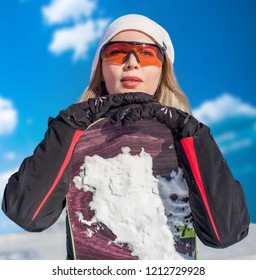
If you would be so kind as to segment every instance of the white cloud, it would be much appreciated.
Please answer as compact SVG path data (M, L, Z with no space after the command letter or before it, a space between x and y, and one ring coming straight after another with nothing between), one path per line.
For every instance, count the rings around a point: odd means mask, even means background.
M256 108L251 105L240 100L240 99L229 94L223 94L214 100L206 101L199 107L193 110L193 113L196 118L202 122L209 125L209 124L219 122L227 118L240 116L244 116L255 117L256 115Z
M17 118L17 110L15 109L11 100L5 99L0 96L0 135L7 134L11 134L15 129L18 121Z
M3 192L6 185L8 181L8 180L12 174L13 174L18 170L16 169L17 170L12 170L4 172L5 173L0 173L0 197L2 197Z
M253 140L249 138L244 138L246 139L235 140L237 141L232 142L222 146L221 144L220 148L222 152L222 153L226 155L228 153L243 149L243 148L247 148L253 145Z
M235 132L231 131L227 132L226 132L222 134L215 138L217 142L226 142L231 141L236 139L237 135Z
M97 1L89 0L52 0L50 4L42 8L42 12L45 22L49 25L59 25L54 32L52 40L48 48L50 52L57 54L61 54L67 51L72 51L74 60L82 59L86 58L91 44L101 37L102 33L109 21L107 18L96 18L93 12L98 11L97 6Z
M215 139L219 146L219 147L223 154L233 153L242 149L247 149L255 145L256 133L255 135L256 122L255 124L256 116L256 108L250 104L245 102L240 99L229 94L223 94L215 99L204 102L197 108L193 112L194 116L203 123L210 126L215 123L215 129L216 127L219 135L215 135ZM252 119L248 123L248 118ZM225 125L222 127L223 123Z
M84 18L84 17L88 17L92 14L96 7L96 1L90 0L53 0L50 5L46 6L42 8L42 11L44 18L49 25L57 24L61 24L67 22L71 20L74 21L78 21Z
M91 43L95 42L101 35L104 29L108 22L108 21L104 19L94 20L96 21L90 19L86 22L82 24L78 24L73 27L67 28L58 29L54 34L52 42L49 47L49 50L55 54L60 54L64 52L69 50L73 51L73 59L76 60L80 58L86 58L87 54L89 48Z
M251 125L249 128L245 126L248 131L249 129L250 132L243 130L240 129L235 132L236 131L226 131L216 137L215 138L216 142L218 143L219 147L223 154L227 154L231 152L240 151L240 150L245 148L249 148L255 144L255 134L251 130Z
M11 161L15 159L16 157L16 153L12 151L9 151L3 154L3 158L8 161Z

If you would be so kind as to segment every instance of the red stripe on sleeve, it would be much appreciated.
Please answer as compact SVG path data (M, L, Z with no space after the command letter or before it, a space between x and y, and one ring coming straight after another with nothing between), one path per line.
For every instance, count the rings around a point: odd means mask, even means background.
M73 152L75 146L81 136L83 132L82 130L76 130L76 131L72 139L69 149L56 177L51 187L39 206L35 212L33 216L32 221L34 220L50 196L54 190L59 181L63 174L63 173L69 162Z
M187 158L189 162L192 172L197 184L202 198L208 214L210 220L216 236L219 242L221 243L220 237L215 224L210 208L207 198L205 188L203 184L202 179L199 168L197 158L194 147L194 141L193 137L188 137L181 140L181 143L185 152Z

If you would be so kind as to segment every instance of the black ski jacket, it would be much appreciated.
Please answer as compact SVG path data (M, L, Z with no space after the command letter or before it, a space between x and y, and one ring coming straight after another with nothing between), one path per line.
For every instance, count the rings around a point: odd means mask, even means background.
M197 235L205 245L217 248L224 248L242 240L248 233L250 221L243 191L239 182L234 179L228 167L207 126L202 125L193 135L176 141L176 148L189 189L189 202L192 213L194 226ZM66 195L69 189L69 180L70 160L75 146L84 130L73 127L58 116L57 118L51 120L43 141L36 148L33 155L25 159L17 172L10 177L5 189L2 204L2 209L9 218L27 231L38 232L45 230L55 223L63 210L66 202Z

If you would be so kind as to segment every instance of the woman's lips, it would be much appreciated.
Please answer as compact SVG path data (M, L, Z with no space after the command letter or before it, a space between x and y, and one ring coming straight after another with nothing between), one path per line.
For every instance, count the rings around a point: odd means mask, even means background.
M128 76L126 77L125 77L121 79L121 83L126 87L135 87L141 83L142 83L142 81L139 77L133 76Z

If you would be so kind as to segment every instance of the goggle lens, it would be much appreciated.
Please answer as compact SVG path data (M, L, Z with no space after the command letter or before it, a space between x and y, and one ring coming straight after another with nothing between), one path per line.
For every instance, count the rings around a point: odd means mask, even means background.
M150 66L155 66L162 67L164 60L164 54L160 47L154 44L143 43L135 42L117 42L113 41L106 44L102 49L101 53L101 57L104 62L110 62L114 64L121 65L125 63L129 57L132 52L134 54L141 67Z

